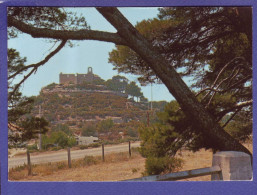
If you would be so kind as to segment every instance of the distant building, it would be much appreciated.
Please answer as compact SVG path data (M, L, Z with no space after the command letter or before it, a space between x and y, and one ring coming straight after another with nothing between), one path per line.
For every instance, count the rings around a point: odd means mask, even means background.
M86 145L94 143L99 141L98 137L94 137L92 136L88 137L82 136L77 136L76 139L78 145Z
M93 74L93 70L92 67L88 67L88 71L87 74L78 74L78 72L75 76L75 74L66 74L60 73L59 78L59 83L62 84L67 84L71 83L76 84L82 84L84 82L92 83L95 80L102 79L97 75Z

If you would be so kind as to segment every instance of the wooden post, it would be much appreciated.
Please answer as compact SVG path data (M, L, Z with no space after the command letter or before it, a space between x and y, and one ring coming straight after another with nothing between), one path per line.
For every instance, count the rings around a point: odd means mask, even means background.
M102 144L102 161L104 162L105 161L104 156L104 144Z
M70 151L70 147L67 148L68 156L68 167L71 168L71 158Z
M28 174L29 176L32 175L31 163L30 158L30 154L28 150L27 151L27 162L28 170Z
M131 157L131 142L129 140L129 157Z

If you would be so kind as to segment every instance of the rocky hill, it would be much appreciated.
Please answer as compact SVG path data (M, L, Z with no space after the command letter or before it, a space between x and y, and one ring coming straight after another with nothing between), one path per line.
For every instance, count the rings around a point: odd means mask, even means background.
M41 89L40 95L35 98L36 99L34 109L32 113L35 117L41 115L50 122L50 131L57 131L61 130L66 132L66 133L71 131L74 134L79 134L87 136L100 136L114 140L119 139L127 135L131 137L137 137L138 135L137 130L140 125L147 122L147 118L149 117L148 110L150 105L142 95L139 102L135 101L133 96L128 94L121 86L119 91L114 89L116 85L111 84L111 88L104 84L99 84L85 83L81 85L79 84L55 84L53 83ZM156 112L156 110L162 110L167 102L163 101L159 102L153 102L152 106ZM140 88L136 86L135 88L141 93Z
M59 86L51 90L43 89L40 94L36 99L36 104L33 113L36 114L39 112L39 106L41 106L43 116L51 122L66 121L93 121L102 120L107 118L111 118L115 121L125 122L131 120L140 120L140 119L147 109L147 105L144 103L138 103L127 98L127 95L112 91L104 90L87 90L71 89Z

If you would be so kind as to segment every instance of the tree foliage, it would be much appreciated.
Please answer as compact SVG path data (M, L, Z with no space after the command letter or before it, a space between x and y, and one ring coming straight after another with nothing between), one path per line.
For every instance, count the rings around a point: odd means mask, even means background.
M112 50L109 54L109 62L113 64L114 66L113 70L118 70L118 72L127 73L131 73L139 76L138 80L139 80L141 84L146 85L146 84L154 82L158 78L151 68L150 68L144 60L142 60L138 54L130 48L126 46L122 45L115 45L116 49ZM152 40L153 39L161 33L163 29L165 29L172 25L171 24L171 23L165 20L159 20L156 18L152 19L144 20L140 22L135 26L137 30L145 36L148 40Z
M60 8L54 7L8 7L8 16L23 22L26 24L28 24L39 27L44 28L52 29L73 30L85 29L90 29L84 17L80 16L77 16L77 14L72 12L67 12L64 10ZM18 35L18 31L13 28L9 28L8 34L10 38L17 37Z
M172 67L176 68L180 75L191 78L191 86L199 100L218 122L238 140L246 139L252 133L252 61L251 8L235 7L176 7L172 8L161 8L157 19L153 19L146 21L137 24L136 28L150 40L166 59ZM150 83L154 80L156 75L149 67L138 55L129 48L125 46L118 46L110 54L109 60L115 67L118 71L141 75L140 82ZM182 126L175 129L181 129L178 136L184 137L181 141L181 145L192 136L198 138L192 142L190 147L195 150L203 147L210 148L214 148L213 143L210 145L199 131L191 125L195 122L190 120L190 116L180 116L181 111L179 107L176 111L167 111L171 117L180 117L178 121ZM234 117L248 123L246 124L238 122L234 134L230 127L235 125L235 121ZM226 123L223 123L225 117L227 117Z
M113 75L112 79L107 80L106 83L107 88L114 91L124 92L128 84L128 79L126 77L118 75L114 76Z
M62 148L68 147L72 147L72 146L76 145L76 140L73 136L69 136L65 133L62 131L54 131L56 132L52 132L49 136L45 135L42 138L42 147L43 149L47 149L49 147L58 146Z
M210 140L205 139L201 132L194 130L194 123L191 119L187 117L179 107L179 105L176 101L172 101L166 105L164 111L157 113L158 120L149 126L143 126L139 129L140 137L142 141L140 153L148 159L153 157L157 158L161 158L165 156L174 157L178 150L184 148L195 152L202 148L215 150L216 146L209 142ZM249 137L252 132L252 121L251 117L247 116L240 116L243 114L250 114L246 112L241 112L240 114L233 118L231 122L224 129L232 136L239 141L244 141L249 138ZM220 123L221 126L223 126L230 120L232 113L227 116Z
M142 93L140 88L138 87L134 81L130 82L126 87L126 93L134 98L135 97L137 97L137 100L139 97L143 97L143 93Z
M9 93L8 100L8 132L9 130L8 136L9 144L13 144L16 145L28 141L37 137L39 133L45 134L48 130L48 122L44 118L40 117L35 117L30 114L33 108L34 102L34 97L26 97L22 96L22 94L16 86L16 85L12 83L12 78L8 82L8 95ZM13 49L8 49L8 75L14 74L20 69L24 68L24 63L26 62L26 58L22 58L17 51ZM16 88L15 91L12 90Z
M161 8L158 18L145 20L137 24L136 27L141 33L149 39L152 43L165 57L169 61L169 65L175 67L183 75L189 75L203 73L203 68L207 68L210 61L217 61L213 59L218 57L216 52L222 53L224 50L225 42L230 42L230 49L227 48L223 56L227 56L230 50L230 58L219 57L221 61L223 58L223 63L219 62L221 66L225 64L238 55L244 57L246 61L245 66L251 67L251 32L251 10L248 8L200 7L175 7L173 8ZM111 52L109 60L119 72L123 72L141 75L141 81L152 81L156 75L142 59L137 54L127 47L123 46L117 46L117 48ZM242 24L242 19L248 22L241 28L238 27ZM241 51L240 55L235 51ZM238 47L234 48L235 44ZM237 40L233 45L236 38Z

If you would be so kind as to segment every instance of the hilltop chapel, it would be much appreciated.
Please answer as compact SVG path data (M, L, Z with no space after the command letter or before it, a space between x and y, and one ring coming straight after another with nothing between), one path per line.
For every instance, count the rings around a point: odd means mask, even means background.
M92 67L88 67L88 71L87 74L66 74L60 73L59 76L59 83L62 84L71 84L69 83L78 84L82 84L84 82L92 83L95 80L102 79L97 75L93 74L93 70Z

